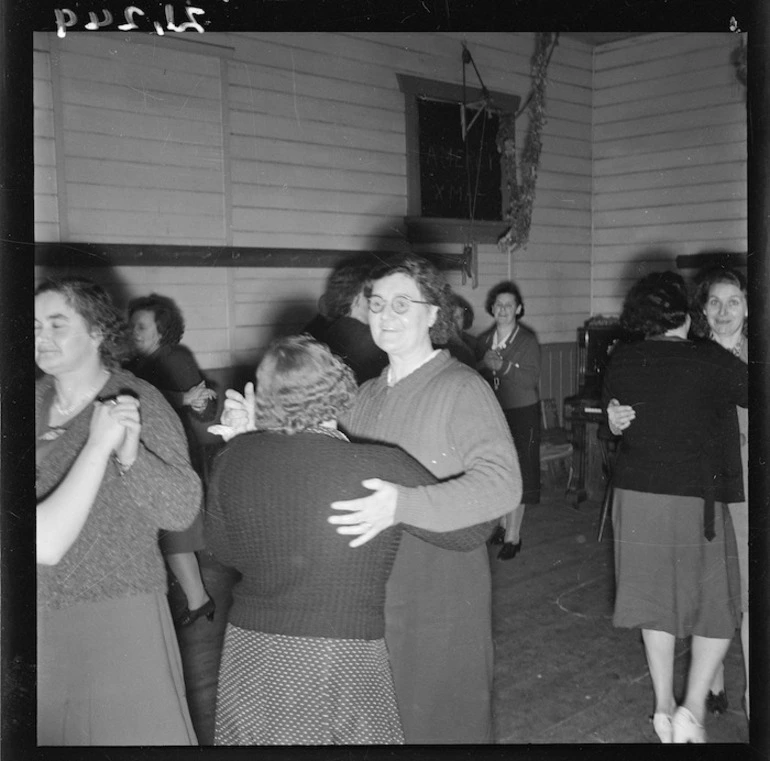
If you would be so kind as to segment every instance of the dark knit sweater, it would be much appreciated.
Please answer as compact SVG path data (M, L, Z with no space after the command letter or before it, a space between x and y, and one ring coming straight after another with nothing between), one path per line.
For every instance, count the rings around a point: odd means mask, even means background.
M499 405L488 385L479 374L451 357L447 350L442 350L437 356L390 388L387 383L387 370L361 387L354 406L342 421L343 427L358 439L397 445L417 459L439 479L440 483L431 486L410 488L405 483L399 489L396 517L399 521L434 531L448 531L495 519L508 512L520 502L522 491L520 468L509 429Z
M715 487L715 498L727 501L740 501L736 494L726 493L716 453L732 452L730 459L737 463L737 475L741 477L738 431L724 427L725 414L735 417L734 405L746 407L748 402L748 376L747 365L711 341L696 342L679 340L647 340L617 346L608 365L603 392L604 408L611 397L635 408L636 418L623 433L613 473L613 483L618 488L658 494L705 497L707 488Z
M115 463L109 464L91 511L76 541L56 566L37 565L39 603L50 608L60 608L80 602L110 599L152 591L165 591L167 585L165 568L157 542L157 529L181 530L190 525L198 511L202 492L200 481L190 465L185 435L178 417L160 393L153 386L124 370L115 370L99 395L106 398L131 389L139 398L142 427L138 457L126 474L121 476ZM67 424L66 431L51 443L45 443L46 452L37 469L36 489L38 502L53 491L66 474L88 438L92 407L88 406ZM52 376L45 376L36 383L36 421L39 435L46 431L48 415L54 392Z
M360 482L375 477L409 485L434 483L432 475L402 451L393 447L361 445L311 432L290 435L273 432L255 432L235 437L215 459L207 498L206 543L218 560L237 569L243 577L233 590L234 602L227 620L239 627L267 633L346 639L375 639L383 636L385 588L403 528L448 549L468 550L481 545L489 534L488 528L437 534L399 526L388 529L357 549L348 546L353 536L341 535L326 520L333 512L330 502L369 495Z

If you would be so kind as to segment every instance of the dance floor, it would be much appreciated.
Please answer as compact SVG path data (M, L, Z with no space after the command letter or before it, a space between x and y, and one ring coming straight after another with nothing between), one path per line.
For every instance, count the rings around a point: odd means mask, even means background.
M496 648L494 705L497 743L506 744L658 743L648 718L653 708L652 688L638 631L614 629L611 622L613 591L612 532L609 524L602 542L598 543L599 504L589 500L576 510L557 487L545 489L542 504L529 510L524 519L522 551L515 559L503 562L496 559L497 548L490 547L493 588L493 617ZM206 554L201 558L205 583L218 604L214 623L202 619L179 633L191 712L201 744L212 744L218 660L234 576ZM748 725L740 704L744 681L739 639L736 635L726 659L726 686L730 705L726 715L708 717L706 726L710 743L748 743ZM676 654L676 688L682 693L689 655L689 642L678 640ZM178 589L171 587L172 608L180 604Z

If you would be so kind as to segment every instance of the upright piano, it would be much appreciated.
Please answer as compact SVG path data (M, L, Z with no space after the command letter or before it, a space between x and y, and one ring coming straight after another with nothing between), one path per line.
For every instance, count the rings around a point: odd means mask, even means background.
M574 453L573 469L574 473L569 493L573 495L577 504L589 498L601 499L603 494L603 478L606 474L607 458L607 447L600 448L598 437L611 438L607 424L606 413L602 406L601 398L604 375L609 358L616 343L625 337L618 320L614 318L593 317L577 330L577 350L576 379L577 393L564 399L564 420L571 433ZM601 452L601 458L595 456L597 451Z

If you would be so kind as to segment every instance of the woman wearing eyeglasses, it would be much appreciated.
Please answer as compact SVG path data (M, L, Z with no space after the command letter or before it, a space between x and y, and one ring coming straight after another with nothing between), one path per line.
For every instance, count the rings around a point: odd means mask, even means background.
M436 531L449 531L492 520L509 511L511 498L518 500L521 490L520 473L508 427L493 394L478 373L453 358L446 349L433 348L446 342L452 313L451 291L439 271L424 259L408 255L383 264L372 273L368 292L372 338L388 355L389 365L380 376L362 385L352 409L342 420L347 431L357 438L395 445L408 452L439 479L439 484L408 489L376 478L363 482L373 495L332 505L343 513L330 518L340 533L357 535L350 546L361 545L389 526L401 522ZM488 555L484 545L465 553L453 552L404 536L386 592L386 640L393 669L396 693L407 743L487 743L492 741L491 700L493 653L491 626L491 588Z
M518 286L510 281L502 281L489 291L486 301L486 310L495 320L494 325L478 337L476 354L479 370L491 385L503 411L514 441L522 474L523 490L520 504L514 503L513 509L502 521L492 539L492 543L504 543L497 557L502 560L512 559L521 547L520 532L525 506L540 503L540 404L539 389L540 367L540 347L534 333L519 322L524 313L524 303Z

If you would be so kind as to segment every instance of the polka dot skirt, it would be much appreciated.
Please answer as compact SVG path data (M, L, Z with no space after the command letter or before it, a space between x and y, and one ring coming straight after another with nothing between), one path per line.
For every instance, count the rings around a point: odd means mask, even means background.
M215 745L269 745L402 744L404 739L396 703L390 666L384 640L342 640L269 634L242 629L228 624L225 636L218 685L215 734Z

